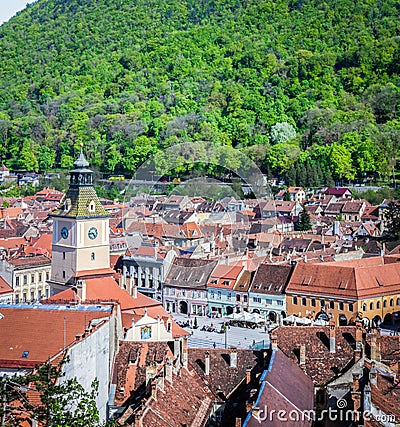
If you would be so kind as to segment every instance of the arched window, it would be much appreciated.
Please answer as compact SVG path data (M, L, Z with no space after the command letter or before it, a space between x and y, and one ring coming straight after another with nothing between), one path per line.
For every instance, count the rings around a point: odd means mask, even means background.
M372 301L370 304L370 310L373 310L374 308L374 304Z
M94 261L95 259L95 254L93 251L91 254L91 260Z
M381 303L379 300L377 303L377 309L380 309L381 307Z
M295 295L293 298L293 304L296 305L297 305L298 301L297 302L297 298Z
M383 302L383 308L386 308L387 306L387 302L385 299Z
M362 310L365 311L367 310L367 305L365 304L363 304L363 306Z
M390 299L390 307L393 307L394 305L394 300L392 299Z

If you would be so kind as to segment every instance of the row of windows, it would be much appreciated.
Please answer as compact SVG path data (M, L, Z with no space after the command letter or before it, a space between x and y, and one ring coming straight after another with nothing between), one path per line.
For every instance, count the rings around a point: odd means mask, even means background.
M26 285L29 283L31 284L38 283L42 283L44 279L47 281L49 280L49 272L43 273L39 272L41 273L36 273L21 275L19 275L15 277L15 286Z
M164 288L164 295L169 295L173 296L176 294L179 296L194 298L206 298L206 293L205 293L198 291L193 291L179 290L178 289L176 293L174 288Z
M335 305L337 304L337 309L342 311L343 309L344 311L344 302L339 302L335 303L335 301L326 301L322 299L323 300L319 300L320 307L328 307L331 309L335 309ZM314 298L310 298L310 306L315 307L316 307L318 301ZM294 306L299 304L299 299L296 295L292 298L292 302ZM307 306L307 298L303 297L301 299L301 305L303 306ZM349 303L348 306L348 311L352 312L354 308L353 304Z
M375 308L374 302L370 302L369 305L369 310L374 310ZM381 307L381 301L377 301L376 304L376 309L380 309ZM383 308L387 308L388 301L387 300L383 300ZM390 307L394 307L394 300L392 299L390 299L389 304ZM365 302L363 305L363 311L367 311L367 308L368 306ZM397 306L400 306L400 298L397 298L396 303Z
M283 306L283 302L282 300L278 300L266 299L265 302L266 306L275 304L276 305ZM262 303L262 299L259 297L253 297L253 302L258 303Z
M26 291L22 294L22 298L20 300L20 296L17 294L15 297L15 301L17 304L21 302L22 303L33 302L40 301L43 297L48 298L49 296L49 289L45 289L45 294L43 296L42 290L38 290L37 295L33 290L29 295ZM31 298L28 298L28 294L29 296Z

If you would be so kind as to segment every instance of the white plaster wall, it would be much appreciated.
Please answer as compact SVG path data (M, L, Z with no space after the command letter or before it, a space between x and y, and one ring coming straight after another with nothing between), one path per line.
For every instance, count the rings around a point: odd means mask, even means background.
M68 353L69 361L64 368L65 375L62 380L66 380L75 378L88 392L91 388L92 383L96 378L99 382L99 386L98 395L96 401L101 422L106 420L109 382L110 382L110 339L112 339L110 332L110 322L107 322L89 335L71 347Z

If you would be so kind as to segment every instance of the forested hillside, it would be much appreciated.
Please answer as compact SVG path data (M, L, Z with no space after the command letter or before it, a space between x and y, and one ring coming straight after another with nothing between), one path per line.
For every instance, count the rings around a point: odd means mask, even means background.
M390 176L394 170L400 142L400 0L339 0L335 1L299 0L39 0L0 28L0 159L14 169L49 170L55 167L70 168L81 142L93 166L104 172L132 174L145 158L170 145L185 141L204 141L222 145L220 152L228 165L231 154L222 148L227 144L249 155L267 172L286 176L288 182L303 185L318 185L336 178L351 179L368 175Z

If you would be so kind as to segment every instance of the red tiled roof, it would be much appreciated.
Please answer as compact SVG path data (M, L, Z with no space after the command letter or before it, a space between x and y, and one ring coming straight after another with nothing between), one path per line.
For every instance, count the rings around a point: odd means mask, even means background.
M22 257L16 258L9 260L9 263L13 265L16 268L24 268L42 266L51 264L51 260L46 256L42 255L37 255L39 256L34 256Z
M13 219L13 218L17 218L22 215L23 215L23 212L21 208L15 207L10 207L6 208L0 208L0 219L8 218Z
M13 288L9 286L7 282L0 276L0 296L3 296L9 294L13 294L14 292Z
M339 296L346 298L365 298L383 295L389 295L399 292L400 284L400 263L383 263L382 257L372 257L364 259L352 261L328 263L300 264L297 265L289 282L286 292L308 295L316 294L316 295Z
M8 308L1 308L0 327L1 331L0 350L0 367L8 367L32 367L49 359L74 341L77 334L83 334L90 321L96 318L108 317L110 313L105 311L75 310L59 310L40 308ZM22 357L24 352L28 352L27 357Z

